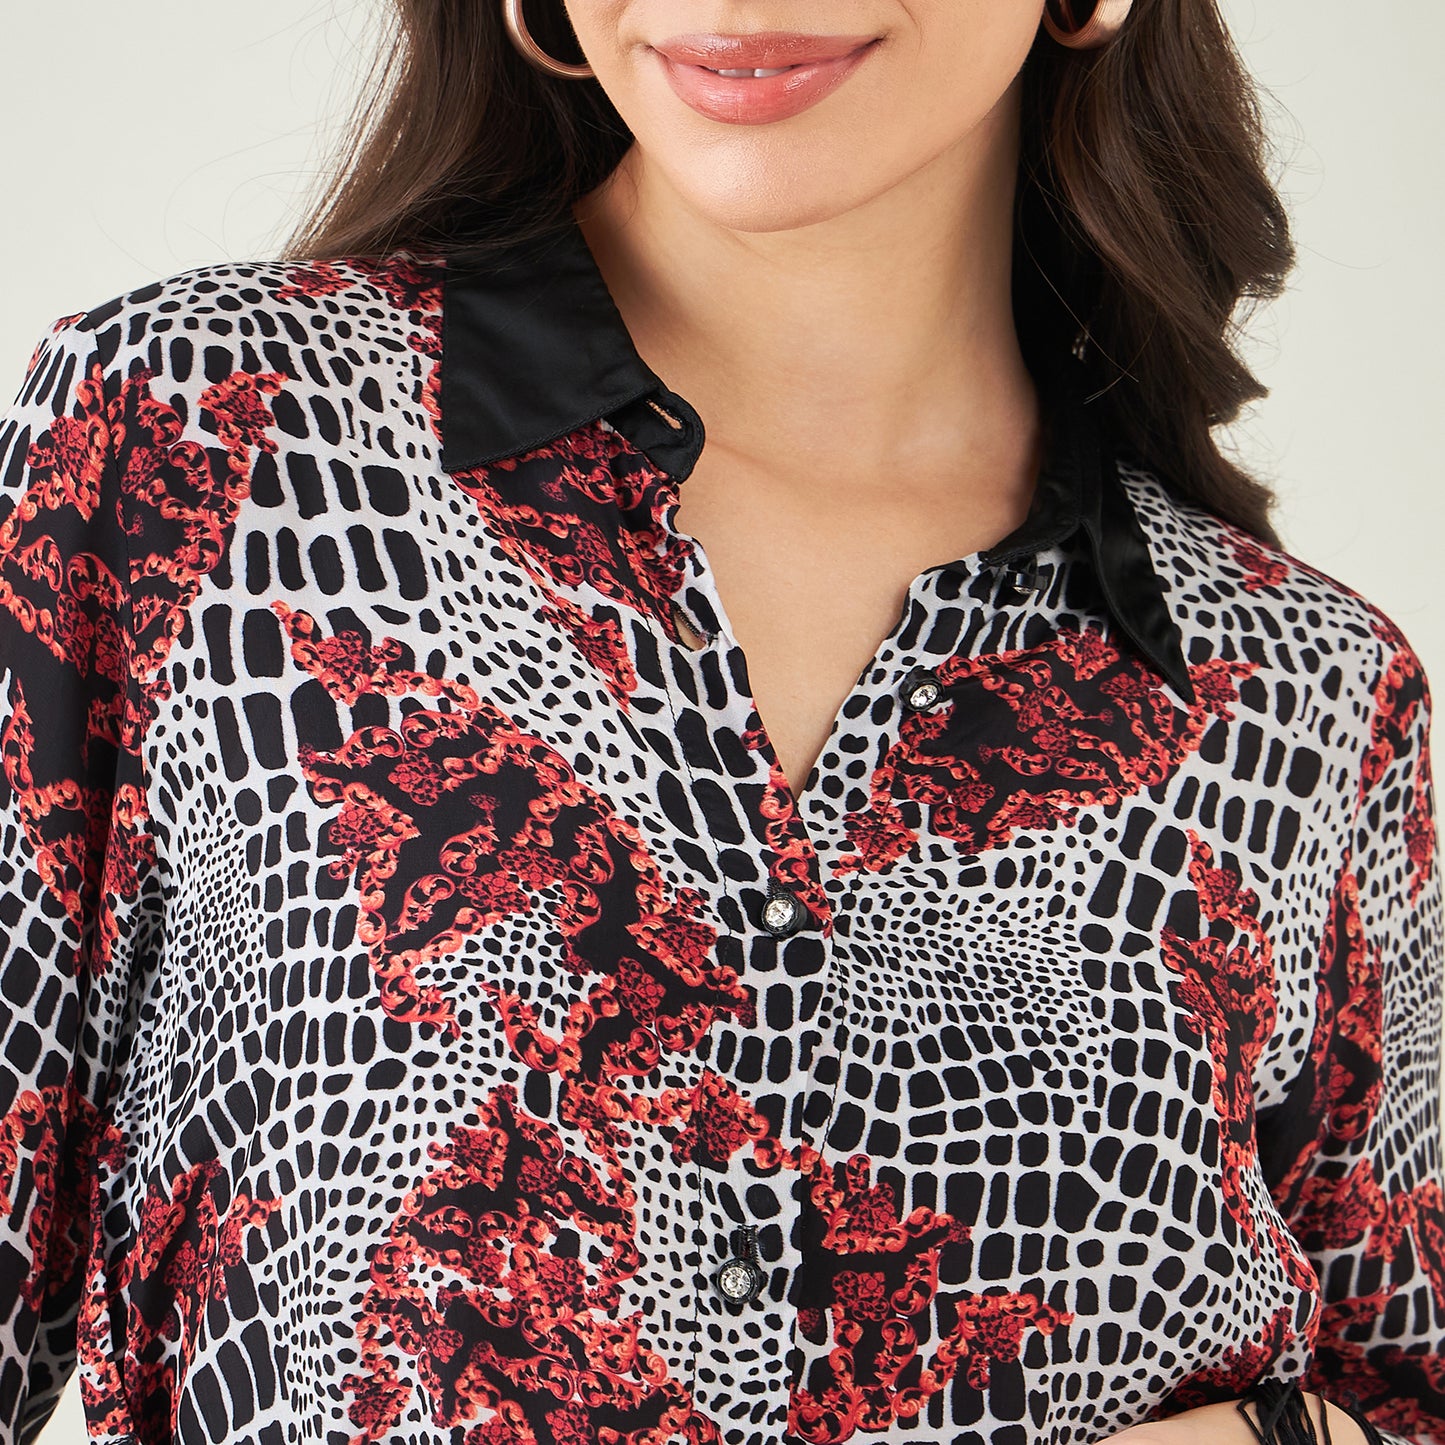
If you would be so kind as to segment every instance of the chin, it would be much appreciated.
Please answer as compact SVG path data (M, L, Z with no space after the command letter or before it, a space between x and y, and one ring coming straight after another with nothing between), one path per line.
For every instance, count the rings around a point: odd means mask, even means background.
M853 166L831 169L790 159L765 161L751 160L732 169L719 165L715 156L711 162L673 175L673 183L690 208L713 223L739 232L762 233L792 230L832 220L866 202L870 196L887 189L887 181L869 187Z

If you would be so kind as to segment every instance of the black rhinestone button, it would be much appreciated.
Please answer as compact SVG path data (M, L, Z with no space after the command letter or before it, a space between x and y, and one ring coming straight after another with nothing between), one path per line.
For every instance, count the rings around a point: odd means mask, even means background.
M921 712L934 706L943 697L943 684L935 673L925 668L913 668L904 678L900 690L904 705L912 711Z
M770 888L768 896L761 911L761 924L767 931L779 937L787 937L802 927L808 916L808 909L795 895L774 883Z
M758 1261L755 1226L745 1226L733 1231L732 1242L735 1255L722 1265L714 1277L715 1284L720 1294L731 1303L738 1304L755 1301L762 1289L766 1277Z

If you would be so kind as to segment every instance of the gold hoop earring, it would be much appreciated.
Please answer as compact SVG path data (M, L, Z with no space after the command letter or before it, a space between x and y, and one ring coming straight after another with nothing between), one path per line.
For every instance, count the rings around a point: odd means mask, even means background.
M592 77L595 73L587 63L576 65L555 60L538 45L528 30L523 13L523 0L502 0L503 21L511 42L525 60L543 72L558 77L571 79Z
M1045 31L1058 43L1070 49L1097 49L1109 44L1117 35L1124 24L1132 7L1133 0L1098 0L1090 17L1080 25L1074 21L1071 0L1046 0L1042 20ZM1050 9L1056 3L1064 22L1063 26L1054 20Z

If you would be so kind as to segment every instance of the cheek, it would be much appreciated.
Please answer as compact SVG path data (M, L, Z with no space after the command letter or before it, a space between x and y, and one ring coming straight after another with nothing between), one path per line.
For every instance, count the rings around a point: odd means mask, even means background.
M919 78L935 96L953 94L955 102L988 111L1006 91L1026 59L1039 33L1043 0L931 0L926 7L914 6L915 11L923 11L915 44Z
M872 151L878 165L905 170L957 145L967 145L972 136L985 145L994 128L985 124L1011 91L1038 35L1043 0L929 0L907 6L912 23L891 36L890 52L874 77L870 94L859 93L857 106L839 120L868 138L860 157Z
M626 24L626 12L629 8L628 0L567 0L563 8L570 27L588 62L605 85L612 87L610 77L615 70ZM525 7L528 14L537 7L535 0ZM494 4L500 0L485 0ZM554 8L558 0L551 0Z

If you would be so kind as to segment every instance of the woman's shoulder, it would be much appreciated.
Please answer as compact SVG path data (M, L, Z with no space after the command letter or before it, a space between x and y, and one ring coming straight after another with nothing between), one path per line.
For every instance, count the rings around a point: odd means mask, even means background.
M1269 689L1277 709L1308 706L1334 710L1343 721L1350 713L1368 726L1382 705L1394 705L1386 695L1406 685L1424 714L1429 714L1429 688L1420 659L1401 627L1386 611L1349 585L1275 543L1260 538L1199 505L1181 499L1153 473L1125 465L1119 473L1148 542L1150 554L1191 662L1212 658L1236 659L1250 666L1255 690Z
M398 459L426 457L435 452L431 407L440 361L440 265L409 256L296 263L287 261L224 262L183 270L61 317L41 337L8 407L0 408L0 528L14 518L8 541L44 528L50 547L168 557L194 547L194 534L231 527L244 498L262 498L320 529L322 476L333 478L340 506L354 510L362 494L381 497L390 516L406 493ZM8 540L0 536L0 565Z
M209 263L178 271L60 316L39 340L26 373L28 380L47 356L77 355L104 369L144 367L153 377L170 373L183 382L196 370L280 369L318 384L349 381L349 367L327 359L380 363L385 354L439 346L443 262L438 258L399 253L382 257L348 257L309 261L270 259Z

